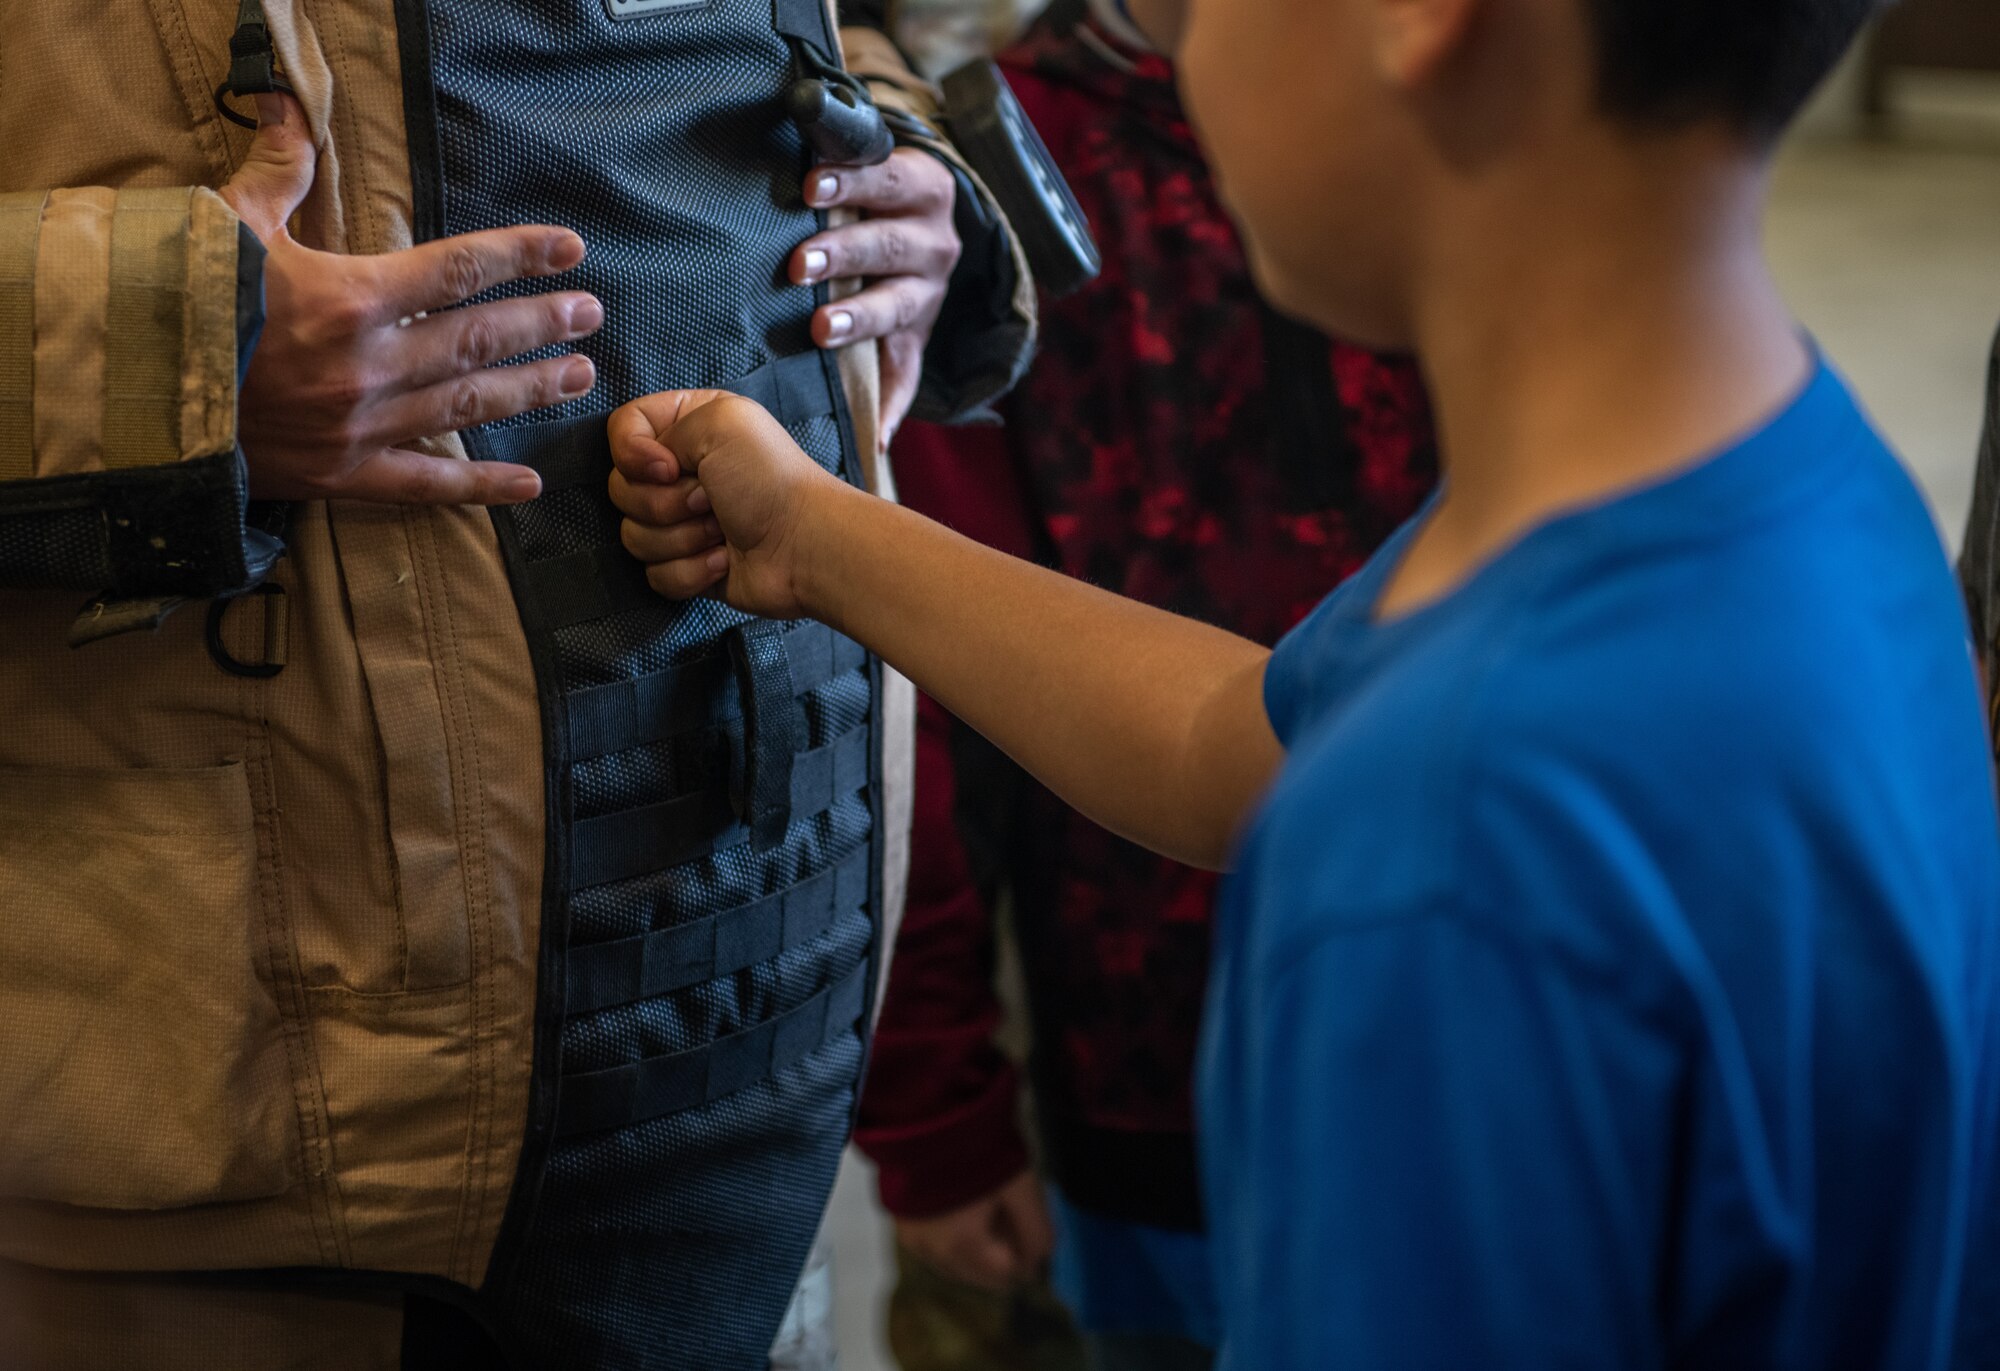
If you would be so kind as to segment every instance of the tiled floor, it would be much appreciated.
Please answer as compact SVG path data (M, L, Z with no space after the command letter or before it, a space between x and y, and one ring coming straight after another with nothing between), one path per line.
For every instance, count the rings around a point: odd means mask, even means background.
M1771 252L1795 310L1848 375L1922 481L1947 536L1955 542L1965 520L1981 407L1987 346L2000 319L2000 149L1853 142L1807 142L1790 149L1779 171L1771 233ZM881 1309L889 1278L886 1225L875 1205L866 1163L851 1154L829 1216L840 1286L839 1325L844 1371L893 1371L881 1336Z

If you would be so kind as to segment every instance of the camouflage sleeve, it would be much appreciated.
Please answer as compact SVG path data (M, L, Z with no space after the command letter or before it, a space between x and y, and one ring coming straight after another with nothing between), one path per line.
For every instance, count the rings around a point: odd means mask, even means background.
M842 33L848 67L866 81L877 104L890 115L899 143L932 153L952 171L959 189L953 217L964 249L925 355L924 375L910 417L931 422L954 423L991 418L991 405L1017 384L1033 357L1038 329L1035 284L1020 242L993 194L951 143L943 123L938 88L915 74L902 53L885 33L870 27L848 27ZM849 22L849 6L842 5L843 24Z
M220 198L207 189L122 189L92 188L0 194L0 587L96 592L100 597L73 631L73 642L153 621L175 602L241 590L258 579L275 553L275 539L246 531L247 479L236 437L237 389L262 316L261 248Z

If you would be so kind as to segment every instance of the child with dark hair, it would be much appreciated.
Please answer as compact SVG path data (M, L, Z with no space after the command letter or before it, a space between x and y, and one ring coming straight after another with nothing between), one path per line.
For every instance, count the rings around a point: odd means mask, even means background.
M1199 1368L1218 1338L1196 1173L1191 1084L1218 878L1130 844L1075 812L927 700L920 721L910 900L875 1040L855 1140L872 1159L906 1261L890 1310L890 1341L905 1368L1047 1367L1052 1353L1013 1330L1043 1327L1030 1291L1054 1240L1053 1286L1084 1335L1093 1368ZM1042 302L1040 361L1004 407L1005 428L906 426L895 444L895 468L905 504L968 535L1120 593L1272 645L1371 555L1432 491L1437 470L1428 409L1413 364L1330 339L1265 304L1174 92L1171 67L1112 14L1087 14L1061 5L1000 58L1011 85L1076 194L1104 251L1104 274L1076 295ZM1015 1072L995 1045L994 908L1006 891L1029 1011L1035 1134L1055 1223L1050 1223L1019 1127ZM947 1362L928 1353L971 1339L991 1354ZM1012 1296L1011 1306L947 1284L950 1279Z
M2000 1107L2000 817L1963 608L1921 497L1777 295L1760 252L1767 159L1776 136L1872 10L1864 0L1194 0L1176 54L1188 105L1273 302L1332 332L1417 352L1437 410L1445 481L1438 496L1274 651L999 555L825 477L754 404L704 391L646 398L611 419L627 542L663 594L718 592L751 613L817 616L872 647L1106 828L1185 860L1233 867L1219 918L1196 1089L1202 1173L1229 1371L1421 1367L1989 1368ZM1175 29L1171 0L1134 1L1140 22Z

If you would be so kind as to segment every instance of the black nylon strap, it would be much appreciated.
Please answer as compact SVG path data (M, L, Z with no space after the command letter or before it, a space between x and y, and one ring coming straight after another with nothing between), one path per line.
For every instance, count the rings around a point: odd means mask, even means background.
M600 413L577 418L494 429L485 433L493 459L531 466L542 476L544 493L587 487L603 488L612 467L605 414ZM834 414L835 410L830 386L815 350L780 358L717 387L756 401L787 425Z
M631 810L577 821L572 829L571 890L578 890L659 871L745 840L750 835L718 788ZM868 784L870 763L869 728L861 724L823 747L797 754L791 767L790 810L794 820L815 816Z
M829 23L825 0L774 0L774 24L777 34L814 45L822 60L830 64L837 60L840 50Z
M808 351L775 360L721 387L763 405L782 423L789 425L834 415L836 409L831 388L818 351Z
M871 966L865 961L791 1011L702 1047L645 1060L635 1064L563 1077L560 1087L555 1131L560 1136L627 1126L695 1107L772 1078L854 1029L864 1007Z
M727 635L730 656L739 676L745 719L745 769L739 813L749 830L752 851L764 853L782 844L790 824L793 763L799 741L791 670L786 649L787 632L774 621L756 620L732 628Z
M530 466L542 476L544 493L590 486L602 489L612 468L607 428L608 413L600 412L576 418L482 430L491 459Z
M869 895L871 852L865 843L835 866L770 895L689 924L634 937L572 947L568 955L566 1012L578 1014L632 1003L732 974L813 940L843 915L863 907Z
M726 794L719 789L694 793L640 808L577 821L573 828L570 875L572 891L664 870L740 840L742 832Z

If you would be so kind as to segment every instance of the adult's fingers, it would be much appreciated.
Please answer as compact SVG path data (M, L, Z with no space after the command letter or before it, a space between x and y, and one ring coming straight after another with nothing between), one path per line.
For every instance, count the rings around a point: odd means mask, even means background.
M907 148L896 151L883 163L869 167L822 167L809 174L805 186L806 202L816 209L847 205L877 213L924 213L950 210L955 202L956 184L951 172L935 157L920 150Z
M622 472L614 470L609 481L610 497L615 507L629 519L655 526L675 524L706 515L711 511L705 495L695 496L701 488L691 476L667 484L631 480Z
M371 258L362 258L374 286L370 322L386 324L427 311L453 306L493 286L518 279L556 274L576 266L586 254L583 239L568 229L542 225L530 225L470 233Z
M488 368L398 396L383 404L372 426L387 445L455 432L562 402L588 393L595 383L594 365L584 356L571 355L510 367Z
M450 310L417 321L388 335L387 362L404 389L415 389L472 372L551 344L581 339L598 330L605 314L596 297L578 291L553 294L496 301L463 309Z
M242 164L218 192L261 241L268 243L282 234L286 223L310 190L316 170L316 154L302 109L294 97L282 94L257 95L258 129Z
M831 279L908 275L934 278L941 282L949 278L962 247L947 221L899 217L866 219L818 234L796 248L790 262L792 280L804 285Z
M723 539L719 524L712 516L684 521L665 526L658 526L627 519L621 523L620 535L622 544L636 559L649 564L666 563L690 558L722 545Z
M942 283L920 277L902 276L882 280L853 295L817 310L813 318L811 329L814 340L820 347L838 347L861 341L884 338L903 331L927 331L941 307L944 294Z
M503 463L478 462L389 448L368 458L341 480L339 490L327 492L342 498L398 504L483 505L515 504L535 498L541 491L541 479L531 468Z
M905 332L891 335L880 342L881 389L879 439L881 445L885 450L912 408L921 382L923 367L924 342L912 333Z

